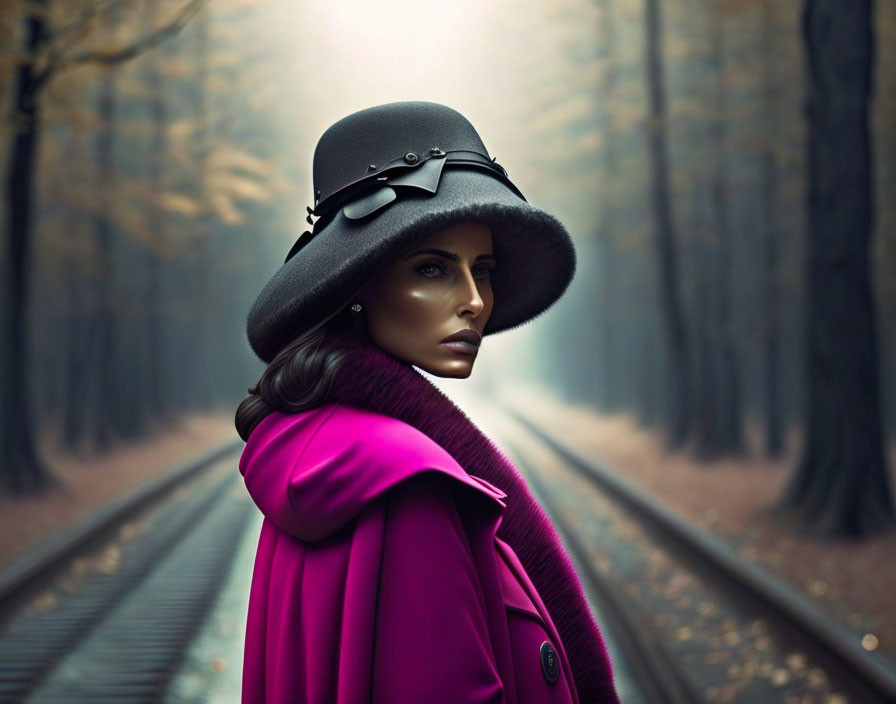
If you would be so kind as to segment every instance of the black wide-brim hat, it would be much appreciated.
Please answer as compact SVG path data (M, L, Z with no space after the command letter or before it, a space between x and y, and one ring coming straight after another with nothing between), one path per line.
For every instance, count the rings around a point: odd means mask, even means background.
M355 112L332 125L319 139L313 162L315 208L307 211L318 218L312 231L304 233L290 251L285 262L261 291L248 314L247 329L250 346L261 359L269 363L288 342L349 304L357 292L418 242L434 232L462 223L484 223L490 227L497 266L491 277L495 306L482 334L487 335L518 327L551 307L564 293L575 274L576 256L571 236L556 217L529 204L501 166L490 157L473 125L459 112L434 102L411 101L386 104Z

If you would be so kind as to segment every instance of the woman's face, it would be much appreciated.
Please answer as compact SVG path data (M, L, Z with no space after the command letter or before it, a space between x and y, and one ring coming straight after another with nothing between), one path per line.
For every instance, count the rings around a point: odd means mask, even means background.
M401 258L364 290L358 298L365 310L368 330L373 342L394 356L434 375L442 377L465 378L470 375L484 328L491 314L494 302L490 276L497 263L493 254L491 231L487 225L477 223L456 225L434 233L415 246L407 256ZM477 332L477 343L445 343L445 339L462 330Z

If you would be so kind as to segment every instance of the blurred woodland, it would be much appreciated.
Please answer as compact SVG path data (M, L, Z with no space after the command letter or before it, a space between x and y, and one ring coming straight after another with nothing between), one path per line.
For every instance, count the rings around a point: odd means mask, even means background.
M747 452L746 427L761 427L763 454L779 457L790 429L798 430L802 449L782 506L797 509L807 527L822 535L865 536L893 526L893 489L886 451L896 426L896 2L811 0L544 0L526 9L498 2L477 19L485 38L425 74L429 64L388 84L357 59L347 68L314 44L336 29L311 22L319 4L254 1L6 0L0 7L0 65L4 154L0 443L0 478L7 491L36 491L52 484L52 473L41 458L41 442L59 443L73 452L101 450L193 409L234 408L263 369L244 341L247 307L304 228L313 146L322 129L354 109L398 99L426 99L458 106L480 129L485 143L532 203L558 214L576 238L580 268L571 290L530 333L532 349L513 369L604 412L629 411L664 435L670 448L686 447L705 459ZM512 374L491 383L513 385Z

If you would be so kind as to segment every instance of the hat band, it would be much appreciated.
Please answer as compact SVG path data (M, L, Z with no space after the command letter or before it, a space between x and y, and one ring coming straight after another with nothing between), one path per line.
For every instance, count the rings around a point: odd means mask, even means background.
M439 152L409 168L405 165L386 168L377 176L367 177L342 188L332 194L314 210L309 209L309 223L311 214L320 214L311 231L304 231L293 245L286 257L284 263L293 257L325 227L341 209L344 215L350 220L360 220L380 211L402 195L421 190L433 194L437 192L442 170L447 165L454 167L471 166L484 169L513 190L522 200L527 202L522 193L509 178L505 169L494 160L477 152L458 150L446 153L433 149Z
M396 173L415 172L422 169L427 171L427 165L433 162L444 164L477 166L486 168L513 188L519 196L524 197L510 180L504 167L485 154L472 150L463 149L443 151L437 147L433 147L426 156L421 157L412 152L396 157L378 169L372 165L373 171L359 179L343 184L316 202L311 214L322 217L337 209L347 201L356 199L359 193L366 190L385 177L391 180L395 178Z

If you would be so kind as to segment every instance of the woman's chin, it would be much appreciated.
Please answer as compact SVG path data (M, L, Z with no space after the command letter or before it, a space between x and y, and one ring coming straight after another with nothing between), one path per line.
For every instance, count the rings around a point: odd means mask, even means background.
M427 373L438 377L447 378L456 378L463 379L467 378L471 375L474 362L474 358L471 357L467 360L459 360L446 363L444 362L433 364L414 364L419 368Z

